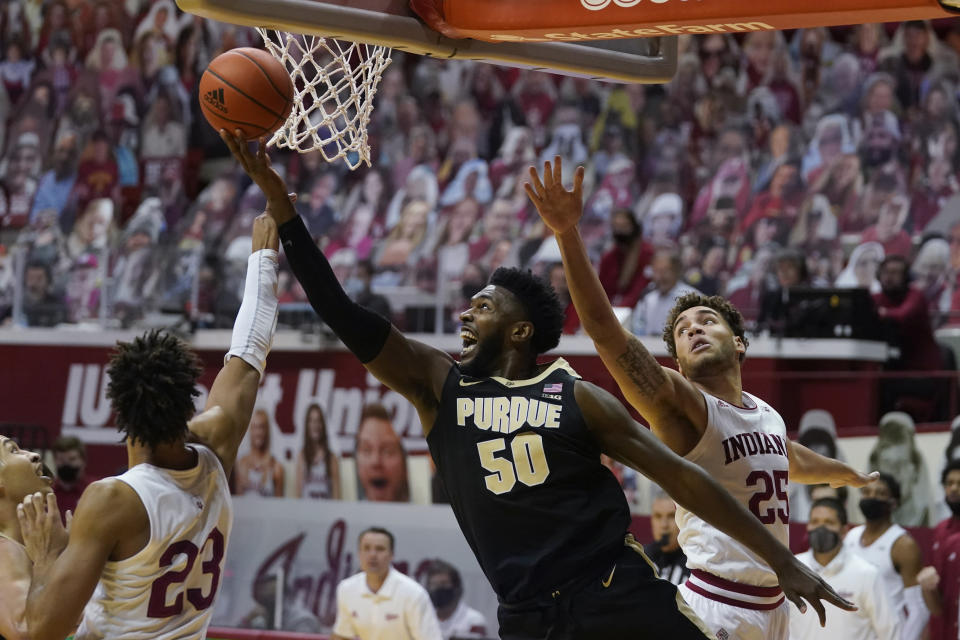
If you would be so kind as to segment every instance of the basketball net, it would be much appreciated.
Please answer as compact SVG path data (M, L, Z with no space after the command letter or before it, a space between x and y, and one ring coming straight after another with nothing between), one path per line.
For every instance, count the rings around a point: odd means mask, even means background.
M382 73L391 61L391 49L383 46L340 41L335 39L257 28L269 52L283 64L290 74L294 85L293 107L287 121L269 140L269 144L303 153L318 150L327 162L343 159L352 171L364 163L371 165L367 128L373 108L373 99Z

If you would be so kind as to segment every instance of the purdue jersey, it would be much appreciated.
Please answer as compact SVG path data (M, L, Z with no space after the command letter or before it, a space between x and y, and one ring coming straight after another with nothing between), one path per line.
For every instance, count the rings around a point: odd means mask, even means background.
M752 406L745 408L734 406L702 391L708 412L707 426L699 442L685 458L701 467L739 502L758 518L781 544L788 545L789 506L787 493L788 489L789 462L785 424L779 414L765 402L744 392L744 403ZM680 531L678 540L687 558L687 568L707 572L726 580L764 587L778 586L777 575L762 559L744 545L718 530L690 511L678 506L676 518Z
M426 440L460 527L501 602L511 604L546 595L576 580L607 569L622 550L631 515L622 489L612 473L600 463L600 448L586 424L574 397L574 385L579 376L560 358L546 366L539 375L527 380L507 380L499 377L474 378L461 374L458 364L452 366L444 385L437 417Z
M143 462L117 477L136 492L143 504L150 520L150 539L146 546L134 556L118 562L107 562L92 598L86 607L75 639L123 638L127 640L146 640L203 639L212 614L212 608L224 567L224 559L232 523L232 505L227 479L219 460L209 448L199 445L187 445L198 453L198 463L194 468L183 471L164 469Z

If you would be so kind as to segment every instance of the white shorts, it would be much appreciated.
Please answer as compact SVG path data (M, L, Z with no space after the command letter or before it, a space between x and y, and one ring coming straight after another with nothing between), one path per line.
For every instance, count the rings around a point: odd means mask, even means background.
M717 640L789 640L789 602L785 600L774 609L764 610L748 609L711 599L693 591L684 583L677 588L684 599L705 624Z

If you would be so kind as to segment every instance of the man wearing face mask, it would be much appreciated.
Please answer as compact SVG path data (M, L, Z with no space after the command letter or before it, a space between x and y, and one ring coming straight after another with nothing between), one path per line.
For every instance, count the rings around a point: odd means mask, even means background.
M82 441L75 437L60 437L55 441L53 446L54 460L56 468L56 478L53 488L61 514L65 519L67 511L75 511L78 502L83 492L90 483L85 473L86 465L85 447Z
M930 624L930 640L951 640L960 637L960 460L954 460L949 462L942 473L941 478L946 503L952 515L934 528L933 543L933 566L924 568L917 576L925 595L933 597L940 605L940 611L931 606L932 614Z
M443 640L455 640L471 638L487 638L487 622L483 614L469 606L462 600L463 588L460 573L453 565L438 559L432 562L427 574L427 590L438 617Z
M926 626L931 611L939 609L939 603L931 594L922 590L918 582L918 574L921 570L922 560L920 548L911 535L901 526L893 523L891 515L899 503L901 493L899 483L892 475L879 471L879 477L861 488L860 508L867 524L852 528L842 542L854 554L874 565L879 571L879 577L885 591L890 595L895 611L901 612L902 640L915 640L921 637Z
M690 574L690 570L686 566L686 556L678 543L679 529L676 523L676 503L666 493L659 491L653 499L651 507L651 530L653 538L653 542L644 546L644 552L657 567L660 577L665 579L674 584L679 585L685 583Z
M611 233L614 244L602 255L598 268L598 274L604 290L613 306L634 307L639 300L649 282L646 271L654 252L653 246L643 238L642 229L630 209L617 209L611 216Z
M876 567L856 555L842 543L847 527L847 516L845 508L837 499L822 498L814 502L810 511L807 529L811 549L796 557L817 573L836 590L859 607L856 612L828 617L826 627L820 627L816 616L809 610L804 614L795 609L790 615L790 636L792 640L805 640L809 638L833 638L845 640L899 640L901 634L900 621L894 610L890 597Z

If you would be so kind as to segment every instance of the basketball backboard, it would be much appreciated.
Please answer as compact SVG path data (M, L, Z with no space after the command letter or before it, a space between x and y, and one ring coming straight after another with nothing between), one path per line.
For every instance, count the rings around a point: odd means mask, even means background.
M426 25L410 10L407 0L177 0L178 5L186 12L228 23L275 29L296 33L325 36L362 43L388 46L397 50L440 58L468 59L592 78L630 83L668 83L677 69L677 45L675 37L659 37L583 42L485 42L480 40L447 38Z

